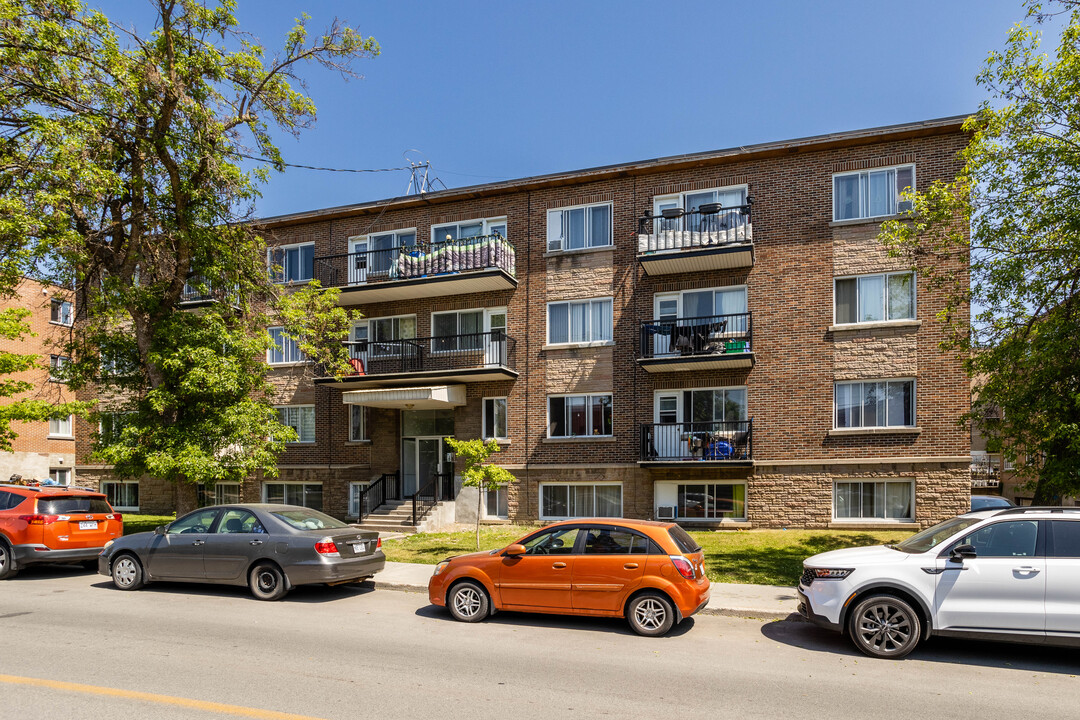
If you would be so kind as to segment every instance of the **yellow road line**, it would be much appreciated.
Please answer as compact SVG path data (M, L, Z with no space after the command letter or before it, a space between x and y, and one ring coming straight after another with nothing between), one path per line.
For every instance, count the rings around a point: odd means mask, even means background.
M69 692L130 699L205 711L213 713L226 714L263 720L321 720L312 717L274 711L143 692L66 682L62 681L23 677L0 674L0 683L40 687Z

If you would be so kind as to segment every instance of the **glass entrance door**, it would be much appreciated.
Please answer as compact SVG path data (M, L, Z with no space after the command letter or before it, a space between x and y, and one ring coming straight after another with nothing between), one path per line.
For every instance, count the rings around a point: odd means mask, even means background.
M417 438L411 437L402 439L402 456L403 479L402 488L403 496L408 498L433 480L435 475L441 474L445 455L445 444L442 437L425 437Z

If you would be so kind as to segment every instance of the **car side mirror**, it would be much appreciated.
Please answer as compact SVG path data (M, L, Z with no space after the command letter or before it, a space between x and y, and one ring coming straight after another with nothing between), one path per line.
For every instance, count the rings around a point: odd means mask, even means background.
M978 557L975 548L969 544L961 544L952 549L949 555L949 560L962 563L964 559L972 559Z
M156 527L154 531L155 535L164 535L166 531L166 526L162 525L160 525Z
M528 551L523 544L512 544L505 548L503 555L513 557L523 555Z

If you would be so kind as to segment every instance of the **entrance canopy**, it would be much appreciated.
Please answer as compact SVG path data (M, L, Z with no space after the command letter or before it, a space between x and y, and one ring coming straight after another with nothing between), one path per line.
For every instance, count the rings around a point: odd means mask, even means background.
M442 409L466 405L466 393L464 385L445 385L440 386L356 390L343 393L343 404L393 409L409 410L418 409Z

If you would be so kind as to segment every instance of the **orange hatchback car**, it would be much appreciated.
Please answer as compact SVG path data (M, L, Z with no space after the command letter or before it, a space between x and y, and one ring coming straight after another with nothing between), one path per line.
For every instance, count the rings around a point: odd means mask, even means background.
M438 564L429 583L429 598L432 604L446 607L457 620L474 623L499 610L615 617L625 617L634 631L645 636L662 636L678 623L702 609L710 598L710 583L704 573L702 548L680 526L671 523L609 518L569 520L549 525L502 549L453 557Z
M98 556L105 544L123 535L122 515L113 511L103 494L88 490L58 486L28 486L0 484L0 579L10 578L23 566L44 563L83 563L96 570Z

